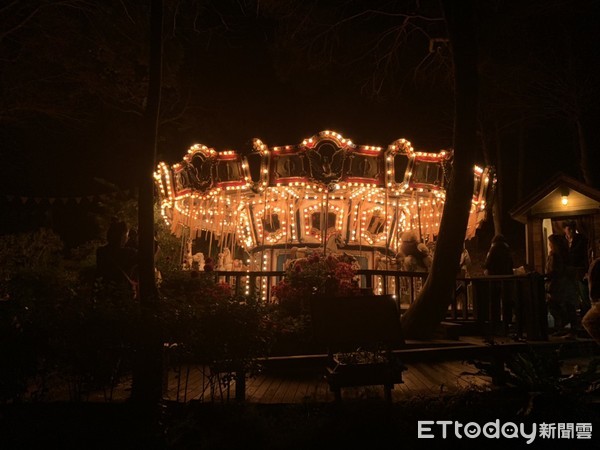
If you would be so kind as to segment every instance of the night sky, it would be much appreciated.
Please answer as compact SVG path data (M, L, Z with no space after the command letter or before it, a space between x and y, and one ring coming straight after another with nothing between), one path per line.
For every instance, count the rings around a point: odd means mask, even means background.
M295 144L323 130L332 129L360 144L384 146L399 138L409 139L417 150L432 151L452 147L452 86L448 49L441 42L429 53L430 39L447 37L437 1L318 1L283 0L279 2L166 0L162 119L159 134L158 160L175 163L194 142L218 149L248 150L251 139L258 136L269 146ZM1 139L0 192L3 208L16 209L15 198L77 197L101 194L111 190L110 185L131 190L140 138L139 121L146 87L148 12L135 1L65 2L70 6L46 6L27 18L44 1L18 2L11 13L0 16L0 29L9 30L0 40ZM596 1L549 1L481 1L478 10L482 142L490 149L493 164L499 147L505 190L505 221L508 227L516 227L506 212L522 197L559 171L581 179L578 163L578 141L574 125L579 119L590 147L595 153L598 141L598 45L597 20L600 7ZM524 152L524 173L518 175L518 150ZM401 28L404 13L421 15ZM476 162L484 164L483 151Z

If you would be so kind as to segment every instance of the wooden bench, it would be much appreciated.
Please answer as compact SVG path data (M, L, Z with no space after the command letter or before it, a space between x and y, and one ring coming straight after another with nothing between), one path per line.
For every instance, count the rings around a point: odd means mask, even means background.
M326 345L328 354L325 377L337 401L341 400L341 389L345 387L377 385L383 385L386 400L391 401L391 391L395 384L403 383L402 372L406 369L392 351L405 345L402 332L397 304L391 295L371 295L339 298L333 297L328 298L318 297L311 299L312 328L316 340ZM371 358L362 358L365 354ZM362 353L358 349L366 351Z

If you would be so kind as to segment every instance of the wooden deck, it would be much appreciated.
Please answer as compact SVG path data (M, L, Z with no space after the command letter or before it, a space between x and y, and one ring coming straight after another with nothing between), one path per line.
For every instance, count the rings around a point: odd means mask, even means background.
M392 392L393 400L397 401L415 396L436 396L455 393L469 388L485 388L491 386L491 378L477 374L477 368L462 361L446 361L434 363L411 363L403 374L404 383L396 385ZM266 368L264 371L247 379L246 384L246 401L252 403L270 404L281 403L325 402L333 401L334 397L323 377L324 372L320 370L305 370L298 373L276 371L271 373ZM192 365L168 371L168 384L164 396L165 400L184 402L190 401L211 402L226 402L235 401L235 381L228 382L217 375L212 374L207 366ZM347 388L343 389L343 398L350 399L383 398L383 389L380 385L371 387ZM132 381L128 379L119 385L112 394L112 401L124 401L129 397ZM106 401L105 392L97 392L90 396L89 401Z
M490 384L490 378L476 375L477 371L474 367L458 362L431 363L411 364L403 374L404 384L397 384L392 394L395 400L417 395L436 395L453 392L475 386L484 387ZM262 373L248 380L246 388L246 401L256 403L283 403L326 402L333 401L333 395L330 391L321 370L302 374L284 373ZM189 372L194 388L188 394L188 399L204 401L225 401L233 396L235 385L220 392L213 392L209 389L198 389L202 386L206 387L208 380L200 367L195 367ZM345 398L356 398L383 397L383 388L379 386L356 388L345 388L343 394ZM166 398L172 400L180 400L185 391L181 389L177 391L177 375L173 372Z
M480 373L475 366L466 362L472 358L477 360L480 353L495 350L516 351L521 348L525 349L533 343L517 343L506 340L497 340L493 346L483 346L479 338L462 337L454 346L447 342L425 348L407 349L401 359L408 369L403 372L403 384L396 384L391 397L395 403L415 396L428 397L454 394L470 389L490 389L493 385L490 377ZM335 399L324 378L323 355L311 355L292 358L269 359L260 373L247 378L245 396L246 402L266 404L318 402L330 402ZM225 403L235 401L235 380L227 381L217 374L212 374L207 366L189 365L169 370L166 378L164 400L186 402L191 401ZM561 358L563 374L572 374L576 369L575 365L584 370L589 361L599 354L592 340L565 341L561 339L532 344L536 346L555 348L567 345L573 350L565 358ZM345 388L342 392L343 399L358 399L383 398L383 389L380 385L356 388ZM129 398L132 380L126 379L109 395L111 401L123 401ZM88 401L107 401L107 392L96 392L89 396Z

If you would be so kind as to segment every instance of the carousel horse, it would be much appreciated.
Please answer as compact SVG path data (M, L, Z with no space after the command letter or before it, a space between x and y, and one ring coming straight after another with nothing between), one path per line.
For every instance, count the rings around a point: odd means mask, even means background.
M219 271L231 271L233 267L233 262L230 251L227 247L222 252L218 254L218 258L217 269Z
M189 268L193 268L197 266L197 270L203 270L204 265L205 261L203 253L199 252L192 256L192 261Z
M376 250L374 261L374 268L377 270L400 270L402 266L402 261L397 254L393 257L384 255L380 252Z
M292 247L289 254L288 259L284 262L283 269L286 270L289 268L294 267L296 263L301 262L307 262L307 257L309 250L307 247L300 248L296 247Z
M360 263L359 262L357 258L352 255L345 252L344 252L339 256L337 258L338 261L347 263L351 265L352 269L356 271L361 269Z
M339 248L345 246L342 236L341 232L333 232L327 240L325 248L325 253L334 255L339 254Z
M288 258L284 264L284 270L294 266L298 263L305 262L311 253L319 253L321 250L317 248L300 247L291 247ZM343 241L341 233L335 231L327 240L325 247L325 254L329 256L340 257L342 254L339 249L345 245ZM360 268L356 259L350 255L343 253L350 263Z
M293 253L293 258L305 258L309 256L309 255L315 250L307 247L299 247L301 248L296 247L292 247L290 254L291 256Z
M188 238L186 245L186 252L183 261L183 268L184 270L188 270L192 268L193 261L192 246L192 240Z

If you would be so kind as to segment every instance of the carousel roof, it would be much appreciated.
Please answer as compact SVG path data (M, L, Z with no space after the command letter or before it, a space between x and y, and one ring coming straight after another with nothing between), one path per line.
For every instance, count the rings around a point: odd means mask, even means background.
M176 234L206 232L219 239L232 235L231 239L249 251L267 245L299 243L317 244L325 241L332 232L341 233L345 242L383 247L398 246L402 231L418 229L423 240L433 239L437 233L452 164L453 151L448 149L432 152L417 151L406 139L398 139L384 148L372 145L358 145L336 132L327 130L305 139L300 144L270 147L259 139L254 139L252 149L244 155L232 150L220 151L198 144L191 147L180 162L170 166L161 161L154 175L160 194L162 215ZM488 196L494 183L492 168L474 167L475 184L468 238L483 219Z

